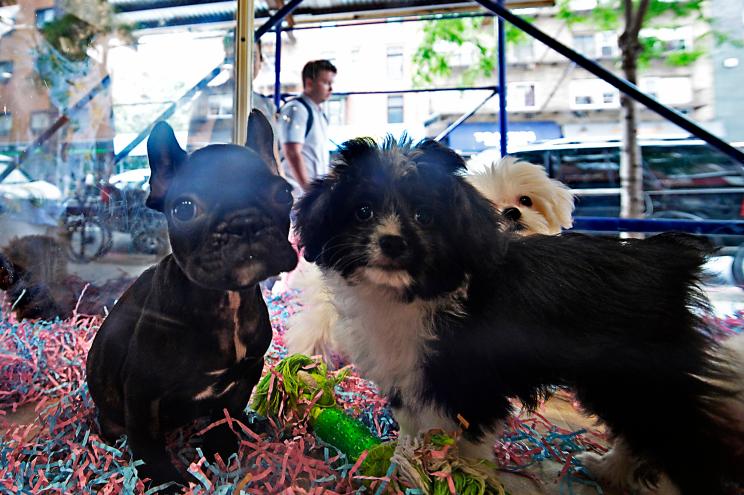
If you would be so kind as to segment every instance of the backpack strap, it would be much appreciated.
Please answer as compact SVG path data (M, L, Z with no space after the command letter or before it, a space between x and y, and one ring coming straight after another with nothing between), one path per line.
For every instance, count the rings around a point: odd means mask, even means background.
M302 104L308 112L308 116L305 133L305 138L307 137L311 129L313 124L314 118L313 112L309 104L303 97L298 97L294 99Z

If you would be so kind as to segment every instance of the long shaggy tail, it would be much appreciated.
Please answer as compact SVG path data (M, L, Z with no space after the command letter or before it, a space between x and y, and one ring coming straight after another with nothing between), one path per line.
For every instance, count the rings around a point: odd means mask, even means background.
M321 273L317 266L301 259L292 279L292 288L300 290L298 297L303 309L290 317L287 323L288 329L285 335L285 341L289 354L321 355L327 363L332 363L336 346L333 340L332 331L338 318L338 313L332 302L332 295L329 291Z

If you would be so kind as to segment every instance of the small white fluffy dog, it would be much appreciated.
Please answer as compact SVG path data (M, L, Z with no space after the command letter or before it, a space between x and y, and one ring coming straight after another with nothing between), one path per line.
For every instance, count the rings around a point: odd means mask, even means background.
M496 208L504 217L506 230L516 232L521 235L540 234L552 235L572 226L572 215L574 208L574 196L571 190L561 182L550 178L542 166L529 163L508 156L478 172L466 175L467 180L482 194L494 204ZM285 342L290 354L322 355L327 362L332 363L335 352L343 353L333 336L338 318L337 304L344 304L336 299L323 279L323 275L317 267L301 258L297 268L292 278L291 287L300 290L299 299L304 309L289 318Z

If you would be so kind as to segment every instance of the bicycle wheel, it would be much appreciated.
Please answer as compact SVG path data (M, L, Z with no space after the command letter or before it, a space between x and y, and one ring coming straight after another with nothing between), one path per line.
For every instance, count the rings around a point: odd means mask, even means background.
M102 223L99 219L82 216L74 219L70 219L67 223L68 245L68 255L72 261L87 263L104 255L111 249L113 242L113 235L109 228Z

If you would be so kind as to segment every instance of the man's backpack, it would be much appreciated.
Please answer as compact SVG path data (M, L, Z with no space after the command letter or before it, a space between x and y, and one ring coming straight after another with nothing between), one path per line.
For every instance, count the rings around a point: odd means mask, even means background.
M297 97L286 103L293 101L297 101L304 106L308 113L308 117L306 125L306 128L304 136L307 137L312 127L314 121L314 117L313 112L308 102L304 98L300 97Z

